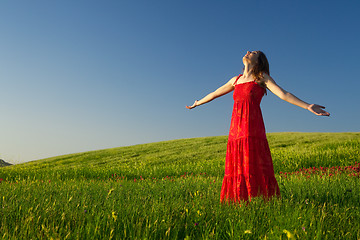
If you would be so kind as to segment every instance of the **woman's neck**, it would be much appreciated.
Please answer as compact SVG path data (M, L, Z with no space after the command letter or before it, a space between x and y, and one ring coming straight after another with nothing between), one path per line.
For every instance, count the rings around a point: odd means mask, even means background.
M244 78L246 78L252 75L253 71L253 68L254 66L255 65L246 63L244 64L245 66L243 74Z

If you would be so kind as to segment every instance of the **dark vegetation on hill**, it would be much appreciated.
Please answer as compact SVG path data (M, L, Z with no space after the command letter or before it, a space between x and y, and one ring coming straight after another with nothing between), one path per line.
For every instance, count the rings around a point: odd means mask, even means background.
M1 159L0 160L0 167L4 167L12 165L13 164L8 163Z

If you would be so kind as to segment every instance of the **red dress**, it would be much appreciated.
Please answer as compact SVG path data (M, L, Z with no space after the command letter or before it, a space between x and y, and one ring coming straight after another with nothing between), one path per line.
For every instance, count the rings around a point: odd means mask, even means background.
M280 193L277 181L274 175L273 164L269 147L265 132L265 128L260 107L260 103L266 90L254 81L236 84L241 74L235 80L235 87L233 95L234 103L228 140L225 167L225 174L222 185L220 199L221 202L228 202L251 201L251 197L262 196L266 199L275 195L280 196Z

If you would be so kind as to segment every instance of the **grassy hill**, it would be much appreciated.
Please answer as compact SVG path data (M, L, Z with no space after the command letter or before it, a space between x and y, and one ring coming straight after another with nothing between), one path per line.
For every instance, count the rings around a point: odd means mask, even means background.
M219 200L224 170L227 136L185 139L115 148L61 156L0 168L0 239L226 239L360 239L360 191L359 187L360 167L360 151L360 133L270 133L268 139L272 153L276 177L280 188L281 198L265 202L258 198L253 198L250 204L220 204Z
M184 139L153 143L94 151L61 156L14 165L0 170L0 177L12 179L40 178L56 178L65 179L69 177L74 178L107 178L115 173L130 179L138 176L147 177L180 176L185 172L190 172L196 174L205 172L209 175L218 177L223 176L227 140L227 136L218 136L189 139ZM300 168L342 166L349 165L360 161L360 133L269 133L268 139L273 159L275 173L291 171L295 171Z

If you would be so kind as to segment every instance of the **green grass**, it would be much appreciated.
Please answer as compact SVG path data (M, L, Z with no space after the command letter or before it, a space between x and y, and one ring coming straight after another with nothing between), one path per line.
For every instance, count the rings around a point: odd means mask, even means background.
M221 205L219 200L223 175L227 136L186 139L116 148L62 156L0 168L0 176L3 180L0 184L0 239L216 239L288 239L288 237L296 239L360 239L360 210L359 175L354 176L343 173L334 176L310 174L308 178L302 174L291 174L300 168L319 167L348 166L360 161L360 133L275 133L267 135L272 153L275 171L282 197L265 203L260 199L255 198L249 205ZM288 178L279 172L288 172Z

